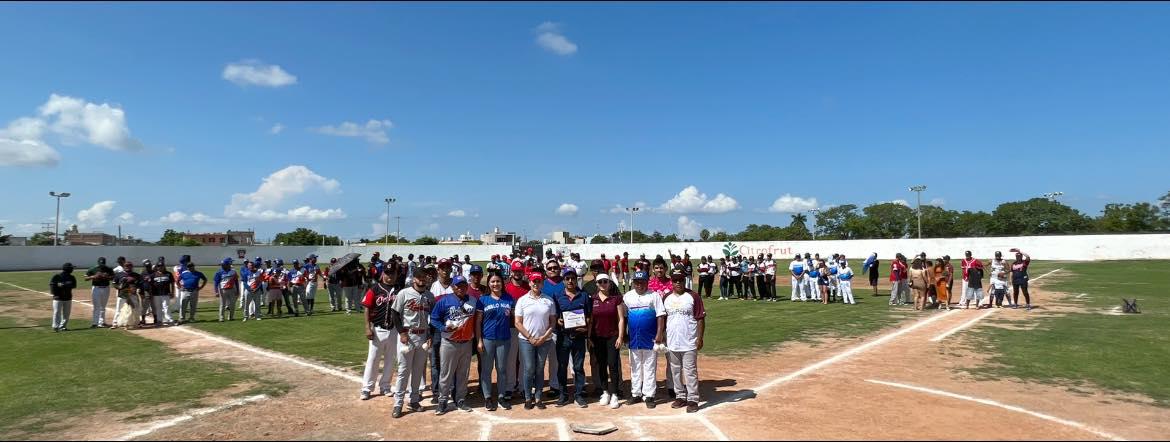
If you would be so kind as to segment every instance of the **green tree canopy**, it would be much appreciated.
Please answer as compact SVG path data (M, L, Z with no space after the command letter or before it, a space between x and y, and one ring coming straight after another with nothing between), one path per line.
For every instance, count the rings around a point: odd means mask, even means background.
M416 239L413 243L416 245L436 245L440 242L436 238L428 236L423 236Z
M281 233L276 234L273 240L273 244L293 246L306 246L321 245L323 241L327 245L342 245L341 238L334 236L326 236L322 239L322 235L311 229L305 228L298 228L291 232Z
M1044 198L1035 198L1024 201L1003 203L994 210L990 222L989 235L1017 236L1051 234L1067 234L1088 232L1092 229L1094 224L1091 218L1064 204Z
M31 246L52 246L54 242L53 240L55 235L52 231L46 231L44 232L36 233L31 236L28 241L27 244Z

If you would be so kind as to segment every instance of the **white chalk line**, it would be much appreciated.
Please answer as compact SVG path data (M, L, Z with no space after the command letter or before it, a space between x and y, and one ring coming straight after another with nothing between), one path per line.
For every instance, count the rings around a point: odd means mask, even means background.
M993 400L983 399L955 393L929 388L893 382L868 379L867 382L916 391L924 393L979 403L986 405L1029 415L1045 420L1082 430L1113 441L1128 441L1123 438L1072 420L1063 419L1046 414L1029 410L1018 406L1004 404Z
M261 394L234 400L216 407L196 409L180 416L150 424L146 428L131 432L115 439L117 441L127 441L150 434L156 431L171 427L187 421L192 420L197 417L217 412L234 407L250 403L261 401L269 398L267 395Z
M633 419L636 417L625 417L625 421L628 425L631 431L634 435L639 441L654 441L654 439L646 434L636 419Z
M722 441L729 441L730 439L713 423L704 415L698 415L698 419L710 432L716 436L717 440Z
M937 342L942 340L949 336L972 326L985 318L994 314L998 310L992 309L973 319L930 339L931 342ZM1062 270L1062 267L1054 270L1050 271L1031 280L1034 282L1054 273Z
M749 390L750 394L755 394L779 384L785 383L801 376L861 353L925 326L958 313L958 310L950 310L919 321L905 328L900 329L832 356L770 381L758 387ZM733 399L728 401L703 408L699 413L706 413L721 407L736 403L739 399Z

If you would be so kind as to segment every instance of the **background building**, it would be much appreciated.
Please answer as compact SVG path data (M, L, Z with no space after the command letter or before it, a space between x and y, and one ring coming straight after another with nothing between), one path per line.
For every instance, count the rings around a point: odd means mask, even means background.
M519 241L519 237L517 233L513 232L502 232L499 227L495 227L493 232L485 233L480 236L480 240L486 245L516 245Z
M68 245L83 246L112 246L116 245L117 237L112 235L98 232L88 233L79 232L78 225L72 225L70 229L64 233L64 243Z
M188 233L182 234L184 240L190 239L198 242L202 245L207 246L242 245L248 246L255 245L255 235L254 231L232 231L230 230L224 233Z

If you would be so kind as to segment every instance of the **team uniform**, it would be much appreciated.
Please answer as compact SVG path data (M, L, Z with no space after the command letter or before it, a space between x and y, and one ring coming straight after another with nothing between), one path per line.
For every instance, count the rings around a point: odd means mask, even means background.
M72 291L76 288L77 284L76 278L71 273L71 268L68 272L64 272L54 275L50 281L50 292L52 296L52 326L54 331L67 330L67 326L71 311L72 295Z
M468 294L464 294L464 299L453 293L439 299L431 313L430 325L441 332L442 341L440 351L440 380L438 393L440 412L453 396L457 406L462 405L466 397L472 349L472 339L475 335L475 326L474 317L477 298Z
M421 393L420 388L425 372L427 353L423 346L430 341L429 319L436 300L430 291L417 292L412 286L397 292L391 307L399 321L397 328L399 335L407 337L407 343L403 344L399 341L397 356L397 370L394 394L395 398L395 408L399 409L403 406L409 383L410 404L412 409L420 410Z
M219 302L218 320L222 322L225 318L225 310L229 321L234 321L235 307L240 294L240 275L234 270L229 268L217 271L213 278L213 282Z
M179 282L181 287L180 292L180 320L186 322L194 322L197 308L200 285L200 281L206 283L206 278L204 274L186 267L180 275ZM155 307L161 306L156 303Z
M483 350L479 376L481 391L484 399L492 399L492 369L496 370L496 383L499 402L504 403L512 388L511 380L514 376L514 371L509 377L509 369L513 368L517 353L516 349L518 344L513 338L513 313L516 301L507 292L500 294L498 299L489 294L479 297L476 306L477 315L481 317Z
M658 317L666 315L661 295L653 290L640 294L632 290L623 295L623 302L626 306L628 314L627 321L629 334L631 395L634 398L648 397L652 400L657 389L656 380L657 356L654 349L655 341L658 330Z
M93 307L91 327L105 327L105 315L110 293L110 284L115 271L103 263L90 268L86 273L86 277L91 277L91 298Z
M391 381L392 368L396 367L399 340L397 329L393 322L392 309L397 292L378 281L366 293L361 304L371 313L371 327L374 337L368 340L368 354L363 373L363 380L362 397L366 398L374 388L379 360L382 360L381 376L378 382L382 396L392 392Z
M807 301L806 295L803 289L805 285L804 278L805 280L804 263L802 260L792 260L789 267L791 283L791 292L790 301Z
M262 319L261 310L264 304L265 293L263 289L264 271L257 268L249 269L245 268L241 273L242 274L244 293L244 303L243 314L245 322L250 317L256 320Z
M852 284L853 272L846 264L839 268L836 276L838 280L838 291L844 304L856 304L852 291Z
M700 321L704 319L706 314L701 298L693 292L689 291L680 294L672 292L663 300L662 305L666 315L666 344L669 367L672 378L672 384L676 392L676 399L698 404L699 399L697 357L698 326Z

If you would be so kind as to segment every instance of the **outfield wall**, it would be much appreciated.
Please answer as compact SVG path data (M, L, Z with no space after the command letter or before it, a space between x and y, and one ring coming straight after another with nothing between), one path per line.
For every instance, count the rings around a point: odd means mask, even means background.
M627 250L632 258L644 253L649 259L660 253L665 257L668 249L680 256L686 249L694 260L701 256L724 257L726 249L744 255L772 254L774 259L789 259L797 253L819 253L823 256L841 253L854 260L863 259L875 251L881 259L887 259L900 252L908 256L924 252L932 258L949 255L954 259L960 259L967 249L980 258L991 257L995 251L1003 251L1005 258L1011 258L1010 248L1018 248L1039 260L1067 260L1078 261L1140 259L1170 259L1170 234L1131 234L1127 235L1094 235L926 239L790 241L742 242L719 243L715 242L691 243L546 245L546 249L551 249L556 252L579 252L583 258L595 258L604 253L608 257Z
M1170 259L1170 234L1132 234L1128 235L1096 235L933 239L793 241L724 243L712 242L640 244L546 245L546 249L562 252L580 252L585 259L597 258L602 254L609 256L628 251L633 258L644 252L650 259L659 254L665 255L668 249L680 255L685 248L693 258L709 255L717 258L725 255L725 248L743 255L773 254L774 259L787 259L796 253L845 254L848 258L859 260L876 251L881 259L887 259L898 252L909 255L925 252L932 258L946 254L957 260L965 250L971 250L977 258L991 257L995 250L1003 251L1010 259L1009 248L1017 247L1039 260L1062 260L1081 261L1135 259ZM395 253L404 256L411 253L443 257L469 255L474 261L484 261L494 254L509 254L511 246L452 245L420 246L404 245L400 246L212 246L190 247L138 246L106 247L92 246L0 247L0 271L55 269L68 260L79 267L88 267L100 256L106 256L111 264L117 256L124 256L138 262L164 255L169 263L177 263L179 255L190 254L197 264L211 267L225 257L238 258L238 250L243 249L246 257L282 258L287 262L313 253L325 260L352 252L360 253L364 262L377 250L385 258Z

